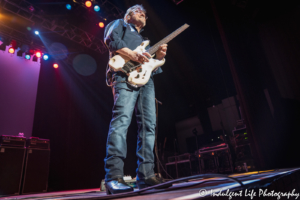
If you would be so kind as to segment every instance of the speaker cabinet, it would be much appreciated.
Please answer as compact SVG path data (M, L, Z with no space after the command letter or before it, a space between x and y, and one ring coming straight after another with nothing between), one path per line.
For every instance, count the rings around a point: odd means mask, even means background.
M48 182L49 169L50 157L50 150L48 149L40 149L28 148L26 154L26 162L24 172L23 182L22 189L22 194L26 194L37 193L47 192Z
M15 195L20 195L21 181L24 163L25 153L25 147L16 147L0 146L0 196Z

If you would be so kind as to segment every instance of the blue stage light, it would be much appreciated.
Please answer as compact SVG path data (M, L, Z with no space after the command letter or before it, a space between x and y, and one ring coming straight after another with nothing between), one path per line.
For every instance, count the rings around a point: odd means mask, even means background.
M43 57L44 60L48 60L49 58L50 57L46 54L44 54Z
M27 54L26 56L25 54L25 58L28 60L30 60L31 56Z
M39 35L39 31L35 31L35 34L38 35Z
M95 5L94 8L94 9L96 12L100 11L100 9L99 5Z
M66 4L66 8L69 10L71 10L72 6L70 4Z

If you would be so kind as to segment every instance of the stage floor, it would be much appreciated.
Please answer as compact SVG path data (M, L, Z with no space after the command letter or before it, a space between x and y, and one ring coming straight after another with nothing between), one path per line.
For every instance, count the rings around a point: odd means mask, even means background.
M0 199L13 200L21 199L25 200L32 199L36 200L41 199L126 199L130 200L147 199L159 200L164 199L178 200L191 199L207 199L211 198L216 199L271 199L287 199L286 195L290 195L288 199L300 199L299 195L300 191L300 168L291 168L287 169L282 169L263 171L256 171L245 173L227 175L221 174L203 174L172 180L174 182L172 187L165 189L161 189L141 190L135 189L134 192L119 194L121 195L106 195L106 191L102 191L98 188L92 189L57 192L52 192L36 194L1 197Z

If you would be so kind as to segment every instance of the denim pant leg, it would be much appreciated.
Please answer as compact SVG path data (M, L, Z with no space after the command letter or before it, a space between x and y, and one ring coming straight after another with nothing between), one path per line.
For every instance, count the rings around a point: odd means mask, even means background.
M155 99L155 95L154 84L151 78L148 83L142 87L140 89L135 109L138 126L138 130L137 147L136 153L138 160L138 166L136 170L137 180L141 180L149 178L155 175L154 172L154 155L153 151L155 139L156 116Z
M130 125L133 112L136 102L138 95L138 90L132 90L123 88L113 87L114 99L114 104L112 114L112 119L110 124L106 147L106 158L104 159L105 163L105 169L106 173L105 180L109 181L115 178L119 178L124 176L123 169L124 164L123 159L126 159L127 149L126 138L129 125Z

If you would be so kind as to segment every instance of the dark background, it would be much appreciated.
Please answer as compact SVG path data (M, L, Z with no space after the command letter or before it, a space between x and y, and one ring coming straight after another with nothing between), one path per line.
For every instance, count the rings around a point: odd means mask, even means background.
M158 143L161 144L167 137L165 156L172 156L177 151L173 144L176 137L175 123L193 116L199 116L205 134L211 133L212 129L208 115L207 108L221 103L222 99L238 95L256 156L260 169L300 166L299 159L297 160L300 104L299 75L300 51L299 4L292 1L278 3L268 0L262 1L248 0L209 0L199 1L185 0L177 5L171 0L154 0L148 1L138 0L116 1L112 2L125 12L128 7L137 4L143 4L149 17L145 30L142 34L150 39L152 45L185 23L190 24L189 28L169 43L165 64L162 68L164 72L155 76L156 98L164 104L159 107L158 130ZM62 38L45 33L43 37L50 42L61 42L67 46L71 57L79 53L90 54L97 61L97 71L89 76L83 76L77 73L71 65L64 61L59 61L60 67L56 71L52 67L53 60L42 62L39 81L33 130L33 136L50 139L51 143L51 156L49 182L49 190L62 190L92 188L98 188L105 174L104 169L105 146L113 102L111 90L105 83L105 70L108 59L108 52L104 54L96 53ZM96 28L88 23L89 18L65 10L63 1L47 0L31 1L29 1L44 9L45 13L50 17L67 20L102 38L104 29ZM136 160L135 156L137 129L134 116L128 131L128 151L124 169L125 175L135 176ZM273 115L264 93L265 88L269 92L274 111Z

